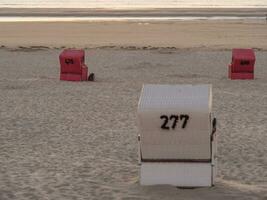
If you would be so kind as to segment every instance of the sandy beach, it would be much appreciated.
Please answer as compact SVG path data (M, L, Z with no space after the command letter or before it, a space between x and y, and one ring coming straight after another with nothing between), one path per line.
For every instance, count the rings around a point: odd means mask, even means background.
M0 200L36 200L129 199L143 199L220 200L267 200L267 123L267 26L266 22L244 21L181 21L177 22L15 22L0 22L0 103ZM137 147L137 104L141 89L144 83L173 84L187 84L209 83L213 85L213 110L218 120L218 173L215 186L211 188L181 189L170 186L140 186ZM86 48L86 61L90 72L96 73L96 82L82 82L78 83L59 81L59 68L58 55L65 47L79 47ZM227 77L227 66L231 59L231 51L233 47L255 48L257 58L255 75L256 79L251 81L230 81Z
M267 184L266 134L267 128L266 122L267 118L266 51L257 51L256 79L252 81L231 81L227 79L227 65L231 56L231 51L183 50L127 50L95 49L87 50L86 60L90 70L96 74L96 82L87 82L79 83L58 81L59 70L58 55L61 50L43 50L27 52L20 50L12 50L0 49L1 61L0 95L1 101L0 162L1 166L0 179L0 199L124 199L247 199L266 200ZM213 90L214 109L219 123L218 132L219 140L218 153L219 159L216 187L190 190L184 190L169 186L159 186L143 187L138 184L139 168L137 161L137 135L136 114L138 100L143 83L175 84L192 83L213 83Z

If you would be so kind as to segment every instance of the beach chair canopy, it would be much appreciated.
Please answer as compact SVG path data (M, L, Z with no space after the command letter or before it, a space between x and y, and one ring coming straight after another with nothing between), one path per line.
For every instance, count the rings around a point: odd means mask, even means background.
M60 55L61 73L68 73L81 74L82 72L82 68L84 64L84 58L85 54L84 50L69 49L65 49Z
M231 71L235 73L242 72L253 72L254 70L254 66L256 58L255 59L255 54L253 50L254 49L233 49L232 54L232 62L231 67L232 67Z
M211 85L149 85L151 84L143 86L138 106L138 123L140 134L141 160L209 160L211 157L211 132L212 92Z

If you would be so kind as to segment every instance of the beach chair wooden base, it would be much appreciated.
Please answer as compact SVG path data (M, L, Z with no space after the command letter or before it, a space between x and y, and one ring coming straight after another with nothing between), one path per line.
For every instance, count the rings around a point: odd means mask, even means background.
M179 187L208 187L213 186L214 182L215 168L212 163L187 163L179 162L175 163L159 162L142 162L141 166L140 175L140 185L171 185Z

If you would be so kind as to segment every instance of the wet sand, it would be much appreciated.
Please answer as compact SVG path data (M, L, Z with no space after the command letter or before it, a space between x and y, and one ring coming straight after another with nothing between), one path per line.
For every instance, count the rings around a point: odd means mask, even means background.
M267 50L267 25L265 22L235 21L179 21L177 22L154 22L150 23L146 22L75 22L5 22L0 23L0 46L4 46L12 48L25 47L46 47L50 48L73 47L93 48L96 47L109 47L140 48L142 49L162 47L175 48L198 48L217 49L246 48L253 48Z
M194 17L201 16L205 17L212 16L235 16L260 17L264 17L267 13L267 8L156 8L152 9L146 8L139 8L127 9L123 8L119 9L93 8L0 8L0 16L18 16L22 17L31 16L59 17L60 16L65 17L69 16L76 17L123 17L127 16L130 17L154 16L152 17L177 16L190 16Z

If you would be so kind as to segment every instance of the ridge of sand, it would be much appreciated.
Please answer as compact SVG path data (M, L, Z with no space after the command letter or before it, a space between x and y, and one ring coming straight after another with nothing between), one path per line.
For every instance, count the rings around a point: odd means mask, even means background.
M83 49L88 50L95 50L99 49L108 50L122 50L133 51L140 50L157 51L162 54L171 54L177 51L199 51L197 50L206 51L214 50L219 51L228 51L233 49L231 48L222 48L204 47L205 46L199 47L184 48L172 47L164 47L144 46L100 46L96 47L83 47ZM73 48L71 47L62 46L60 47L38 46L26 46L8 47L4 45L0 45L0 49L4 49L8 51L16 51L29 52L40 51L51 50L56 49L54 50L60 49ZM263 48L251 48L255 51L267 51L267 49Z

